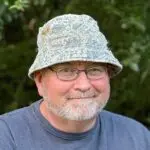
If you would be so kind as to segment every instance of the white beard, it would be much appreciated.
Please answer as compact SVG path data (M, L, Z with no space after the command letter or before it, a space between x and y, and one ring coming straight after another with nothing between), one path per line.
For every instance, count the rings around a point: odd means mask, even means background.
M96 100L91 98L89 99L82 100L78 102L77 103L75 99L74 102L69 101L63 105L61 106L56 105L52 104L50 100L48 100L44 99L47 101L47 106L48 110L52 112L58 116L59 116L65 119L72 120L80 121L83 120L88 120L93 118L100 112L101 112L106 105L108 100L103 100L102 102L96 101L94 101Z

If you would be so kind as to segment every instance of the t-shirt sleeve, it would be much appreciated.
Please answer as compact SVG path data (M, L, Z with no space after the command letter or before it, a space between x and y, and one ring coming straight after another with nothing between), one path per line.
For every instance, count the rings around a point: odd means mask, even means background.
M121 149L122 150L150 150L150 131L144 126L139 122L130 118L116 114L108 112L102 112L104 113L100 116L103 120L103 126L106 132L107 138L109 142L108 149L115 150Z
M146 150L149 150L150 148L150 130L149 130L146 128L144 128L143 131L144 139L143 140L146 144Z
M15 150L15 146L13 138L10 130L7 124L4 120L0 118L0 150Z
M144 150L150 150L150 131L144 126L139 122L135 121L137 120L129 119L125 119L123 122L123 119L121 123L122 125L122 130L121 130L123 133L123 128L125 129L124 132L124 136L125 134L127 138L128 136L128 141L129 139L128 143L131 142L134 146L135 149Z

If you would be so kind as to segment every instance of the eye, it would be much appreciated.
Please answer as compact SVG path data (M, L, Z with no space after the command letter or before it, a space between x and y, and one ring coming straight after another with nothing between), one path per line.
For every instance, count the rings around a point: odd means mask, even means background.
M68 72L73 72L73 69L71 68L63 68L58 71L65 72L67 73Z
M62 76L72 76L75 72L76 71L72 68L62 68L58 70L57 69L58 74Z
M88 69L88 74L91 75L98 75L104 72L105 71L104 67L96 67Z

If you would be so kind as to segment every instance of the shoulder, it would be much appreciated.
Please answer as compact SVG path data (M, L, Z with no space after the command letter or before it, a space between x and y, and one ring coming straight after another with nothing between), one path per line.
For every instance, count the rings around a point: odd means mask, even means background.
M119 128L120 129L133 130L131 131L137 130L139 131L145 129L148 131L148 130L144 125L137 121L131 118L118 114L107 111L106 112L105 110L101 112L100 115L101 119L110 126ZM109 121L109 125L108 123Z
M6 122L11 123L12 120L12 123L18 120L19 121L20 121L24 118L25 118L28 113L29 109L29 107L25 107L23 108L22 108L9 112L2 115L0 115L0 120L4 120L2 121L4 122L8 123Z
M41 100L37 101L28 106L18 109L15 110L4 114L0 115L0 121L2 120L10 125L11 123L14 124L21 123L25 121L27 121L32 117L33 117L34 112L36 107L38 107L40 102L40 101Z
M131 118L117 114L110 112L106 111L102 111L100 114L101 122L103 129L107 129L106 130L107 135L112 136L112 138L117 137L121 143L121 141L128 141L128 144L132 142L135 146L139 145L139 147L149 147L150 145L150 132L144 125L137 121Z
M0 128L8 128L8 130L12 131L17 133L20 128L21 131L24 127L25 129L29 123L30 122L33 120L34 114L34 107L32 106L35 106L36 102L34 103L29 106L23 108L17 109L13 111L0 115Z
M32 105L27 107L26 107L15 110L11 112L0 115L0 148L1 149L2 149L4 145L4 147L9 147L6 149L10 149L10 150L16 146L17 141L18 141L24 137L27 137L26 134L28 134L28 127L31 122L32 122L33 114Z
M17 133L21 132L20 131L20 129L18 128L21 123L22 125L23 119L25 117L23 117L25 113L27 108L21 108L23 109L19 109L8 113L6 113L2 115L0 115L0 149L6 149L4 148L11 150L11 149L15 149L15 144L14 135L14 131ZM13 128L14 130L12 130Z
M139 129L140 128L145 128L144 125L137 121L131 118L118 114L114 113L113 113L105 110L101 112L100 115L102 119L106 122L108 122L112 125L114 125L121 128L121 127L130 129L134 129L133 130L137 128Z
M19 133L21 129L22 130L24 128L25 128L27 120L29 120L29 113L30 115L29 109L30 111L29 107L31 106L27 107L26 107L12 111L13 112L6 113L2 115L0 115L0 128L2 131L0 134L1 137L3 133L4 134L3 137L5 134L5 138L7 133L8 134L10 135L9 137L13 136L15 132L16 133Z

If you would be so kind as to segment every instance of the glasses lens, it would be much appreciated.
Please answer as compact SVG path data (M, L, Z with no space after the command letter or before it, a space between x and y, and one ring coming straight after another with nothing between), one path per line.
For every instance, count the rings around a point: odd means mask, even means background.
M98 79L104 77L105 72L105 70L106 72L105 67L94 67L87 70L87 75L89 79Z
M77 70L76 70L72 68L63 68L59 70L57 70L57 75L59 79L64 80L72 80L76 78L77 74Z

